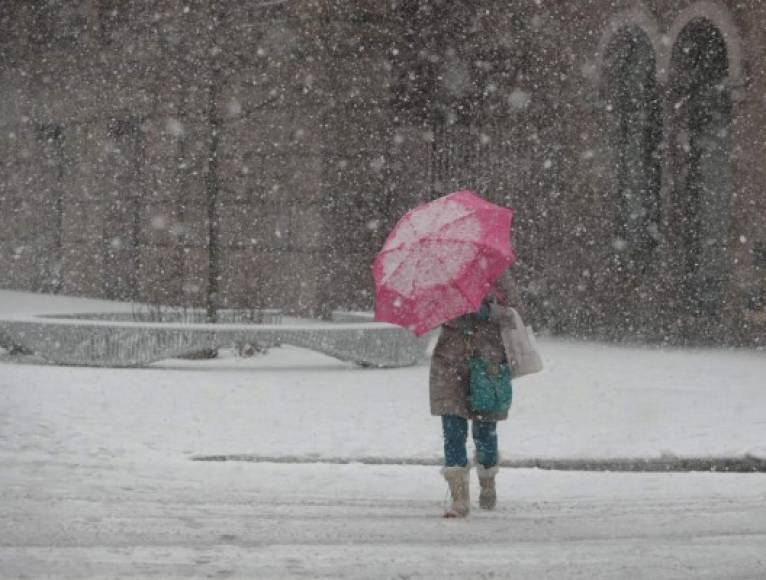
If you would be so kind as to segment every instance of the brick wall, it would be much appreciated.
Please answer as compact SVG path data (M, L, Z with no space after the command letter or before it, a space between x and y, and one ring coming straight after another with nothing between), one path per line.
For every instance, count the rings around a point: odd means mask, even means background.
M473 3L314 0L268 5L165 1L147 4L114 0L85 0L65 3L4 3L0 9L0 287L202 306L208 298L211 217L220 240L216 304L228 307L280 307L304 313L325 313L334 307L369 308L373 305L369 263L395 221L411 206L452 189L470 187L517 210L514 239L520 258L518 274L534 319L554 330L607 336L610 329L651 337L710 333L689 321L679 289L677 223L670 219L677 171L667 156L673 125L662 133L662 241L648 271L627 278L615 269L616 192L615 149L610 133L614 118L604 95L604 67L611 36L624 26L637 26L656 50L658 85L665 120L673 117L671 46L686 22L706 17L723 32L729 51L733 112L730 137L731 189L727 258L729 279L721 329L733 341L743 334L754 340L763 329L742 321L766 285L757 257L766 243L764 103L765 8L756 0L738 3L655 0L648 2L509 3L489 0ZM647 303L661 311L660 317L643 317Z

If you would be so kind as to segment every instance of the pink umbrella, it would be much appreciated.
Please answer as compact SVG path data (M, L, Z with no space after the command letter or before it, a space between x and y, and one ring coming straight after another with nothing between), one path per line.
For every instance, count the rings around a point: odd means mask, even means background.
M516 258L511 247L510 238L513 211L493 204L469 191L458 191L418 207L405 214L389 235L383 247L374 260L373 271L376 287L375 320L397 324L410 329L419 336L449 320L478 309L488 290L504 270L514 263Z

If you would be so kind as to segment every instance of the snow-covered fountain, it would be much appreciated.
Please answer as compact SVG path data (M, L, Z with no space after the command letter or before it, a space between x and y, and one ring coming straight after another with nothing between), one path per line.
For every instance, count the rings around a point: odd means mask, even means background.
M32 352L54 363L72 365L127 367L143 366L156 361L187 355L204 350L247 344L270 347L287 344L317 351L335 358L364 366L395 367L414 365L424 358L429 341L428 336L418 338L407 330L393 325L375 322L367 314L335 312L331 321L308 319L285 319L278 310L257 312L256 322L247 319L223 316L218 323L206 323L200 313L178 313L158 320L130 313L7 315L0 319L0 343Z

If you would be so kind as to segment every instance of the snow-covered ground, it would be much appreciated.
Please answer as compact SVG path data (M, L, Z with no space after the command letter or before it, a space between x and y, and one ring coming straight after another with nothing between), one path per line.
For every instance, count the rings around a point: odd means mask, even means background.
M144 369L99 369L52 366L5 354L0 364L0 578L90 577L391 578L497 577L528 578L766 578L766 475L678 473L674 474L567 473L532 470L506 470L499 476L500 507L495 513L476 513L464 522L438 519L446 491L435 466L192 462L193 455L241 453L265 457L419 459L437 461L441 452L438 419L428 416L427 367L381 370L358 368L309 351L286 347L246 360L229 353L210 361L168 360ZM766 354L754 351L686 350L613 346L540 338L547 370L517 382L511 420L500 425L501 451L506 458L572 458L763 455L766 442ZM126 306L0 291L0 313L120 310Z
M105 312L130 312L132 308L131 304L104 300L98 300L92 299L20 292L0 289L0 314L39 314Z

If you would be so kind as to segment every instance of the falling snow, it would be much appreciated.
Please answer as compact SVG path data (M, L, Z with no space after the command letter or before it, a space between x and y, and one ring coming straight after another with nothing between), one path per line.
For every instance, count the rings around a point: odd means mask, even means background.
M127 313L194 312L213 325L223 312L256 313L272 309L316 324L338 311L369 315L377 305L372 263L404 214L453 192L467 190L513 211L512 239L520 309L551 351L549 374L509 426L509 458L519 453L626 454L759 455L764 435L761 361L766 337L766 51L766 4L760 0L528 1L381 0L375 3L310 0L199 1L49 0L0 4L0 316L87 297L89 313L116 304ZM201 362L169 361L145 372L62 368L48 365L0 334L0 451L2 458L0 577L102 577L110 575L231 577L240 558L246 563L242 577L359 577L360 562L373 562L370 577L455 577L478 571L487 578L520 565L518 577L653 577L698 577L764 577L763 482L754 475L723 482L714 474L640 477L645 489L627 477L523 473L503 484L503 493L520 495L496 517L476 518L466 536L429 519L441 490L421 468L344 465L189 466L186 455L199 450L346 457L392 453L421 460L439 456L438 427L427 423L425 366L387 371L339 367L301 351L209 349ZM403 290L423 271L436 282L450 275L465 252L448 239L416 268L387 270ZM313 562L290 551L299 544L318 551L334 537L343 540ZM390 564L393 556L409 562L451 562L454 574L429 565ZM487 541L510 535L502 550L489 550ZM576 531L573 519L588 521L586 534ZM166 554L165 540L183 536Z

